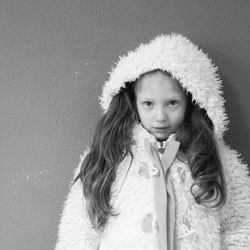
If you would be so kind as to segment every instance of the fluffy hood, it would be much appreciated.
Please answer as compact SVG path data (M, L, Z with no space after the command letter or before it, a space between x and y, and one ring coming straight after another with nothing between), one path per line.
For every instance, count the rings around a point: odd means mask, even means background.
M125 87L125 83L129 82L133 82L143 74L158 69L166 71L179 81L183 88L192 94L193 100L206 110L208 115L213 122L215 129L215 135L220 140L227 128L228 121L225 113L224 102L222 95L222 82L217 72L217 68L206 54L188 39L182 35L173 33L169 35L160 35L147 44L142 44L128 54L121 57L115 67L111 70L109 80L105 82L102 95L100 98L102 108L105 113L108 110L111 100L121 89Z

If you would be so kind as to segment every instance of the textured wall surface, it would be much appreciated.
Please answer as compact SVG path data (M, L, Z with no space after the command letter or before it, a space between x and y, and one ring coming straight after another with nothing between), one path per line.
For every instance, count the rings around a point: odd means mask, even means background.
M1 217L0 234L1 250L21 250L34 249L38 250L53 249L56 239L57 227L62 207L62 203L67 193L73 170L79 161L79 157L85 146L90 143L93 132L93 127L100 115L98 100L103 82L109 77L107 73L117 60L118 56L137 46L141 42L146 42L161 33L178 32L188 37L212 57L217 66L224 83L224 90L227 101L226 108L231 121L226 138L227 142L240 152L246 161L250 160L250 145L249 141L250 117L249 85L250 73L249 69L250 59L250 34L249 30L250 16L250 1L241 0L235 1L229 0L188 0L124 0L0 0L0 131L0 200Z

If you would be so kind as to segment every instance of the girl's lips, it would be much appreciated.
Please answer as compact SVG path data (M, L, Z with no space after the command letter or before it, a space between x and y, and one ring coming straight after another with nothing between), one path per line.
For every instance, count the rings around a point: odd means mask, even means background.
M153 129L160 130L164 130L170 128L168 127L153 127Z
M167 133L167 132L169 128L170 127L154 127L153 130L155 133L165 133L163 134Z

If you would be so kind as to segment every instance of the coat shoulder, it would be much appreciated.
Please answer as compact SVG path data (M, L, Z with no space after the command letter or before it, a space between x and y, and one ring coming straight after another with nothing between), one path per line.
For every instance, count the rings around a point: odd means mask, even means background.
M227 183L233 178L237 178L242 178L249 181L249 167L244 161L242 158L240 153L233 149L223 141L219 141L217 145L218 145L218 150L221 160L223 168L225 179ZM235 183L235 179L234 179L234 183Z

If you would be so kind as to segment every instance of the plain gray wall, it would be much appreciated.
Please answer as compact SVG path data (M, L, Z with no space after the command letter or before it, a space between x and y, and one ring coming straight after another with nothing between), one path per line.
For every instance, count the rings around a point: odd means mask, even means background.
M249 66L250 42L250 1L244 0L231 1L227 0L171 0L81 0L0 0L0 102L1 112L0 116L1 132L0 159L1 163L0 184L0 198L1 216L0 235L1 249L8 250L38 250L53 249L56 239L57 227L64 199L68 191L73 171L85 146L90 144L94 125L101 114L97 96L101 94L102 83L109 77L107 73L121 55L134 48L141 42L147 42L155 36L164 33L176 32L184 34L209 54L219 68L220 75L224 81L227 114L231 117L230 130L226 135L227 142L240 152L246 161L250 160L249 144L250 112L249 114L250 74Z

